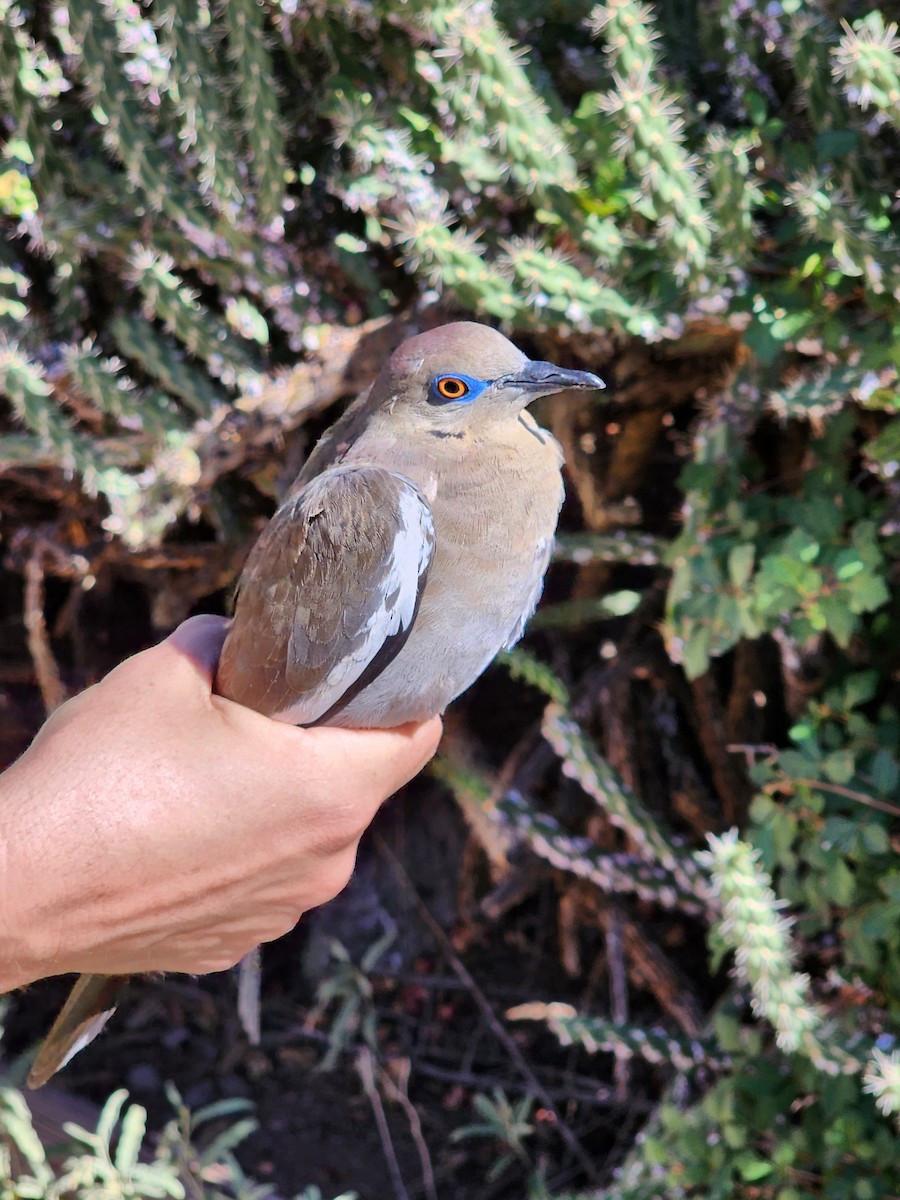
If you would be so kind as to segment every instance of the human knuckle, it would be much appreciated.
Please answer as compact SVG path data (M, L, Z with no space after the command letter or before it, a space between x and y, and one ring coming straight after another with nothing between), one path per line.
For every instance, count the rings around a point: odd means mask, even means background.
M288 909L284 909L271 915L267 921L266 926L259 940L268 942L276 940L291 931L297 923L300 914L297 908L292 907Z
M202 965L198 967L199 973L215 973L233 969L241 960L246 952L237 951L232 948L211 953L204 957ZM252 949L248 946L247 950Z
M355 846L359 840L362 831L355 825L337 826L330 825L328 829L324 829L319 832L315 849L318 855L322 860L329 861L346 853L349 847Z
M372 819L374 807L363 802L359 801L345 806L334 814L333 834L343 847L356 844L368 827Z
M331 899L343 890L348 884L353 874L355 866L355 852L334 857L322 874L321 887L327 899Z

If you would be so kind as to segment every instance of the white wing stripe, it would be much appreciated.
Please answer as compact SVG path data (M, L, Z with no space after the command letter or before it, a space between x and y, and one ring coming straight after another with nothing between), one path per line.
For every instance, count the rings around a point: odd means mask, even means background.
M419 581L430 559L433 545L433 525L430 509L424 505L416 491L404 489L400 492L399 507L400 527L392 548L391 565L385 592L386 597L398 592L394 612L391 616L392 632L409 627L414 617L419 589Z
M273 715L274 719L299 724L311 723L327 712L358 679L389 637L409 628L415 615L422 578L433 553L434 531L431 511L414 484L402 476L396 476L400 485L398 507L398 528L386 567L383 584L372 598L373 610L361 632L364 638L357 647L338 662L313 691L301 697L286 709Z

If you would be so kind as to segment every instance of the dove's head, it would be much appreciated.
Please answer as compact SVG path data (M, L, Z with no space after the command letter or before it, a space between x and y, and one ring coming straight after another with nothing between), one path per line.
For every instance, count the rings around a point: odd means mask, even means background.
M602 389L606 385L593 373L561 368L547 362L531 360L501 334L488 326L470 322L458 322L439 327L405 340L396 350L373 386L370 403L419 428L425 427L444 432L464 433L494 422L516 419L523 408L539 397L570 389Z

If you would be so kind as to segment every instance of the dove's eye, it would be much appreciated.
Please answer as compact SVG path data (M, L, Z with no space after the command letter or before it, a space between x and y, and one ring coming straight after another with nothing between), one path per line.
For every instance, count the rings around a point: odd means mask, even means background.
M432 399L437 402L467 402L473 400L488 386L487 382L460 374L450 374L435 377L432 381L431 386Z
M444 398L450 400L457 400L463 398L470 390L465 381L458 377L452 376L445 376L436 381L436 387L439 394Z

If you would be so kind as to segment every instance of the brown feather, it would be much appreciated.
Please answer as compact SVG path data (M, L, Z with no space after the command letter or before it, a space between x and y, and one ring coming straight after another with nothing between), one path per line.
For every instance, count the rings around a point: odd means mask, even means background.
M129 977L120 976L81 975L78 979L43 1043L27 1077L27 1086L32 1089L40 1087L76 1053L95 1038L115 1010L118 998Z
M433 548L430 511L424 498L412 482L383 468L362 464L336 467L315 478L280 508L253 550L243 572L233 625L219 662L216 686L220 694L270 716L282 714L300 697L306 697L304 724L318 720L352 689L363 672L369 679L397 655L408 635ZM409 620L398 629L387 624L400 600L393 549L417 531L405 529L404 513L415 515L428 527L422 531L421 566L410 581Z

